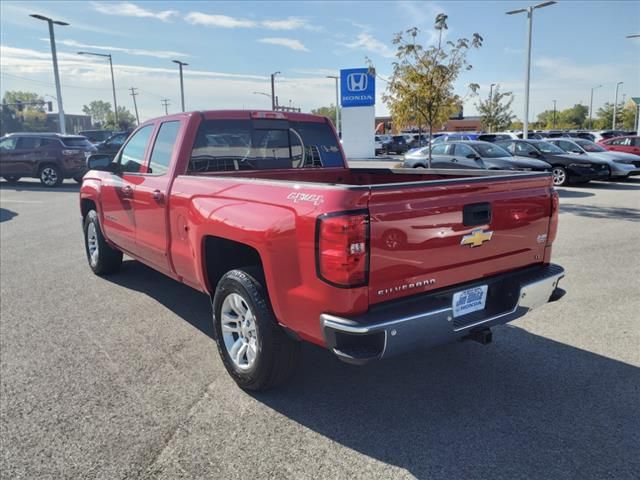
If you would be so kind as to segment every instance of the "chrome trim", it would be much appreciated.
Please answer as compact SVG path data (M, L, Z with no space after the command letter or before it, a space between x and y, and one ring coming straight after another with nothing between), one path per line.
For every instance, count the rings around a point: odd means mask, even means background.
M324 327L329 327L345 333L360 334L367 334L391 326L425 317L432 316L452 311L452 308L448 307L443 309L420 313L415 315L409 316L365 326L355 326L345 323L345 319L340 317L334 316L330 314L321 314L321 322Z

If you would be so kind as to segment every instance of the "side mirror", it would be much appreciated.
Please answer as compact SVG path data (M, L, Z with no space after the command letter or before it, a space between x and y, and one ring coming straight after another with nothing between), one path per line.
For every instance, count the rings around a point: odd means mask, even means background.
M570 151L572 152L570 153L580 154L584 153L584 152L580 150L575 149Z
M112 161L112 156L105 154L92 154L87 158L86 163L88 170L95 170L110 171L109 167Z

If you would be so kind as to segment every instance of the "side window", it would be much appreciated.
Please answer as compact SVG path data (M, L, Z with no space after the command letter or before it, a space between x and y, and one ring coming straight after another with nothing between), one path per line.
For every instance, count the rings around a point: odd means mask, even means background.
M139 130L131 137L119 156L118 162L121 167L121 171L126 172L135 173L139 173L144 162L144 158L145 150L154 127L153 125L147 125Z
M506 142L502 143L502 142L497 144L500 146L501 146L507 150L512 153L514 152L514 142Z
M536 151L535 148L528 144L523 142L519 142L515 144L515 153L519 155L528 155L531 153Z
M49 148L55 147L55 146L59 145L59 144L58 140L49 138L44 138L40 139L40 147Z
M442 144L442 143L432 147L432 154L435 155L443 155L445 154L445 150L448 145Z
M564 150L570 152L577 149L574 145L569 142L565 141L558 141L558 146Z
M180 128L180 121L171 121L162 123L156 138L150 158L148 173L155 175L163 175L168 171L177 138Z
M0 140L0 150L5 151L10 151L15 149L16 147L17 137L10 137Z
M40 144L38 137L19 137L17 142L16 149L19 150L24 150L35 149Z
M462 157L466 157L468 155L476 153L468 146L463 144L455 144L455 152L456 156Z
M638 147L640 147L640 137L631 139L632 141L632 145Z

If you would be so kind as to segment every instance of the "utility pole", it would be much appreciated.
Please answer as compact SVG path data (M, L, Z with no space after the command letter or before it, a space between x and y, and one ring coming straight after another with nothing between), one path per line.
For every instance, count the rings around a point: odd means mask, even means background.
M511 15L526 12L528 21L527 38L526 64L525 81L525 97L523 131L523 139L528 139L529 109L530 76L531 64L531 54L532 34L533 14L534 10L546 7L558 3L555 1L546 1L539 4L507 12L506 14Z
M625 82L619 82L616 84L615 97L614 106L612 124L612 130L615 130L616 126L617 114L617 108L618 94L619 86L623 84Z
M30 16L34 18L48 22L53 65L57 99L58 107L59 128L61 134L66 134L66 125L62 100L61 88L58 67L56 47L55 42L54 29L53 25L68 26L69 24L65 22L53 20L50 18L37 14L31 14Z
M168 106L170 103L169 99L165 98L161 100L161 102L165 109L165 115L168 115Z
M140 95L135 91L139 89L132 87L130 89L131 93L130 95L132 96L133 100L136 117L137 124L139 125L140 121L139 122L139 117L137 105L135 96Z
M602 85L598 85L591 88L590 102L589 111L589 130L591 130L592 126L592 113L593 97L593 93L595 89L602 87Z
M179 60L171 60L175 63L179 65L180 86L181 96L181 104L182 112L186 111L185 110L184 95L183 72L183 66L187 66L188 64Z
M278 104L277 98L275 95L275 76L281 73L282 72L278 71L273 73L272 73L270 77L271 79L271 91L272 105L272 109L274 112L277 108Z
M554 107L553 108L553 127L555 130L556 126L556 100L553 100Z

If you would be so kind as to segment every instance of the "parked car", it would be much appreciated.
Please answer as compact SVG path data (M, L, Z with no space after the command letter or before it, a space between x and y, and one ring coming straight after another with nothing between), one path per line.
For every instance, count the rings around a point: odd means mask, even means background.
M48 187L55 187L62 183L65 178L72 178L79 183L86 170L86 156L96 150L85 137L72 135L63 135L51 133L12 133L0 138L0 176L11 183L15 183L23 177L39 178L42 184Z
M378 155L386 152L387 151L387 147L390 142L391 136L389 135L375 135L375 154Z
M603 130L599 131L593 131L589 132L592 136L591 141L596 142L600 142L607 139L622 136L629 135L625 131L617 130Z
M629 176L640 175L640 159L635 155L622 152L609 151L594 142L582 139L565 139L550 139L549 141L565 151L575 155L581 155L589 161L603 161L607 163L610 171L610 179L619 178L625 178Z
M432 147L432 168L482 169L501 170L521 170L547 172L551 171L551 166L547 163L536 159L513 156L506 150L497 144L479 141L465 141L463 142L450 142L438 144ZM404 155L403 168L426 168L428 164L428 146L417 151Z
M631 154L640 155L640 136L633 136L615 137L598 142L601 146L610 151L617 151Z
M514 155L534 158L548 163L551 167L554 186L562 186L573 183L585 183L591 180L606 180L609 176L609 169L606 162L601 161L581 159L568 153L551 143L540 140L509 140L496 142Z
M389 142L384 145L384 153L390 153L403 154L409 150L409 146L404 135L392 135Z
M117 153L129 136L131 132L123 131L114 134L104 141L95 145L96 148L99 153L112 155L113 157Z
M479 134L469 133L453 133L449 134L446 134L436 137L432 140L432 144L436 144L457 141L470 140L474 140L478 138Z
M147 121L134 132L114 159L106 155L92 155L79 195L87 260L93 273L104 276L119 269L124 253L175 279L209 295L213 303L213 334L224 366L240 388L259 391L285 381L296 366L300 340L323 346L346 363L363 364L410 350L468 338L487 344L491 341L491 327L511 321L563 295L557 285L565 271L549 261L557 230L559 197L549 186L549 176L531 172L444 172L436 174L396 170L349 167L328 119L306 113L234 111L182 113ZM422 240L417 246L391 240L387 234L391 228L401 232L422 229Z
M78 132L78 134L87 138L94 145L102 142L106 140L113 135L114 132L109 130L86 130Z

